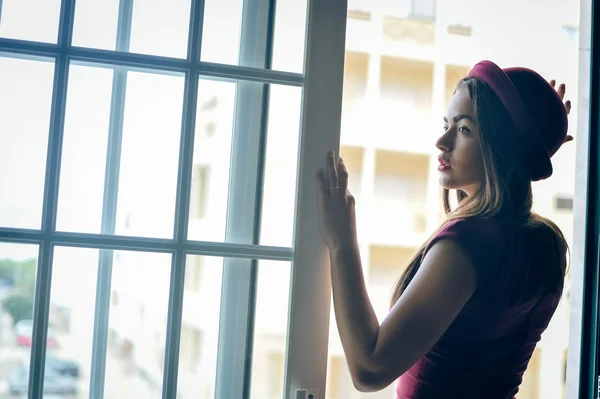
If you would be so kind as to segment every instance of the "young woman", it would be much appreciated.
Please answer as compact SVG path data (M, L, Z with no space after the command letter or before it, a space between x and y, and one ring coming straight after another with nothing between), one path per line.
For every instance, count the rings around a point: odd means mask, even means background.
M354 385L360 391L378 391L397 380L397 399L462 398L514 398L530 358L560 301L567 262L568 246L559 228L552 222L532 212L532 182L549 177L552 173L551 158L563 143L573 139L566 134L570 102L563 103L565 88L546 81L534 71L523 68L502 69L490 61L481 61L458 84L448 107L442 134L438 141L440 182L443 187L447 220L419 250L397 282L392 296L390 312L380 325L374 312L365 287L357 240L353 197L348 191L348 173L341 157L337 161L333 151L328 154L328 171L317 171L319 211L323 236L330 252L333 299L337 325ZM456 190L458 203L457 209L450 209L448 190Z

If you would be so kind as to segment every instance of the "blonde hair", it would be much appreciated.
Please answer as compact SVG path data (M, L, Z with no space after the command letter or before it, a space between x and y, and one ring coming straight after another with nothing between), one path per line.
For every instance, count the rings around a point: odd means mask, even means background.
M539 285L538 292L542 292L562 280L566 272L568 245L560 229L551 221L532 212L533 198L531 180L525 172L517 147L511 144L507 129L516 129L507 112L491 89L482 81L473 76L460 80L456 89L466 88L474 105L480 132L480 147L482 155L485 179L479 191L470 197L460 190L456 192L458 206L453 211L450 204L450 190L443 189L443 204L447 218L428 240L421 246L409 263L406 269L396 283L392 293L391 306L396 303L418 270L426 249L433 238L448 224L458 219L498 217L509 221L516 228L521 230L530 243L544 246L549 252L545 254L543 260L548 266L548 271Z

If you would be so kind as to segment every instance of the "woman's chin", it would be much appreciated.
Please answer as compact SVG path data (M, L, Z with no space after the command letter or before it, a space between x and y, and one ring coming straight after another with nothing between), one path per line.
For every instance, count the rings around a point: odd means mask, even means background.
M442 188L450 190L452 189L456 189L458 188L456 184L452 180L452 179L443 172L440 175L439 179L439 183Z

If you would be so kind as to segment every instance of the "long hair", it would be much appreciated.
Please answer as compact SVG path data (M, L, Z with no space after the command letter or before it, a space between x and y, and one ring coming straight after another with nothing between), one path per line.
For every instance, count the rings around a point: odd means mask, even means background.
M544 259L536 260L544 262L547 266L541 281L536 282L538 293L561 282L566 274L568 245L560 229L551 221L532 212L533 198L531 182L520 159L524 155L518 153L518 144L510 140L507 131L515 131L516 127L499 99L483 81L474 77L468 77L460 80L455 90L462 88L467 89L475 110L480 131L480 147L483 158L484 174L485 178L480 190L471 196L460 190L456 192L458 206L453 210L450 204L450 190L443 189L443 204L447 219L420 248L411 260L394 287L391 300L391 307L396 303L418 270L427 246L440 230L454 220L474 217L485 218L497 217L508 221L513 228L512 233L517 233L530 245L545 249Z

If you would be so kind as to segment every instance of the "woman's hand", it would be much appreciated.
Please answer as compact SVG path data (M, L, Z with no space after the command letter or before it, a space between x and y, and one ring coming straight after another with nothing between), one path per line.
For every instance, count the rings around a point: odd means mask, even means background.
M563 100L564 100L566 90L566 86L564 83L559 85L557 92L562 101ZM566 114L569 115L571 108L571 102L572 101L568 100L564 102L564 103ZM567 142L574 140L573 136L567 134L567 135L563 143L563 144ZM553 88L555 88L556 84L556 80L551 80L550 83Z
M354 197L348 192L348 172L341 157L339 157L336 166L336 159L334 151L330 151L327 156L328 167L326 172L321 169L317 170L318 212L320 221L321 231L326 244L330 250L339 249L350 246L357 246L356 224L355 211L355 202Z

